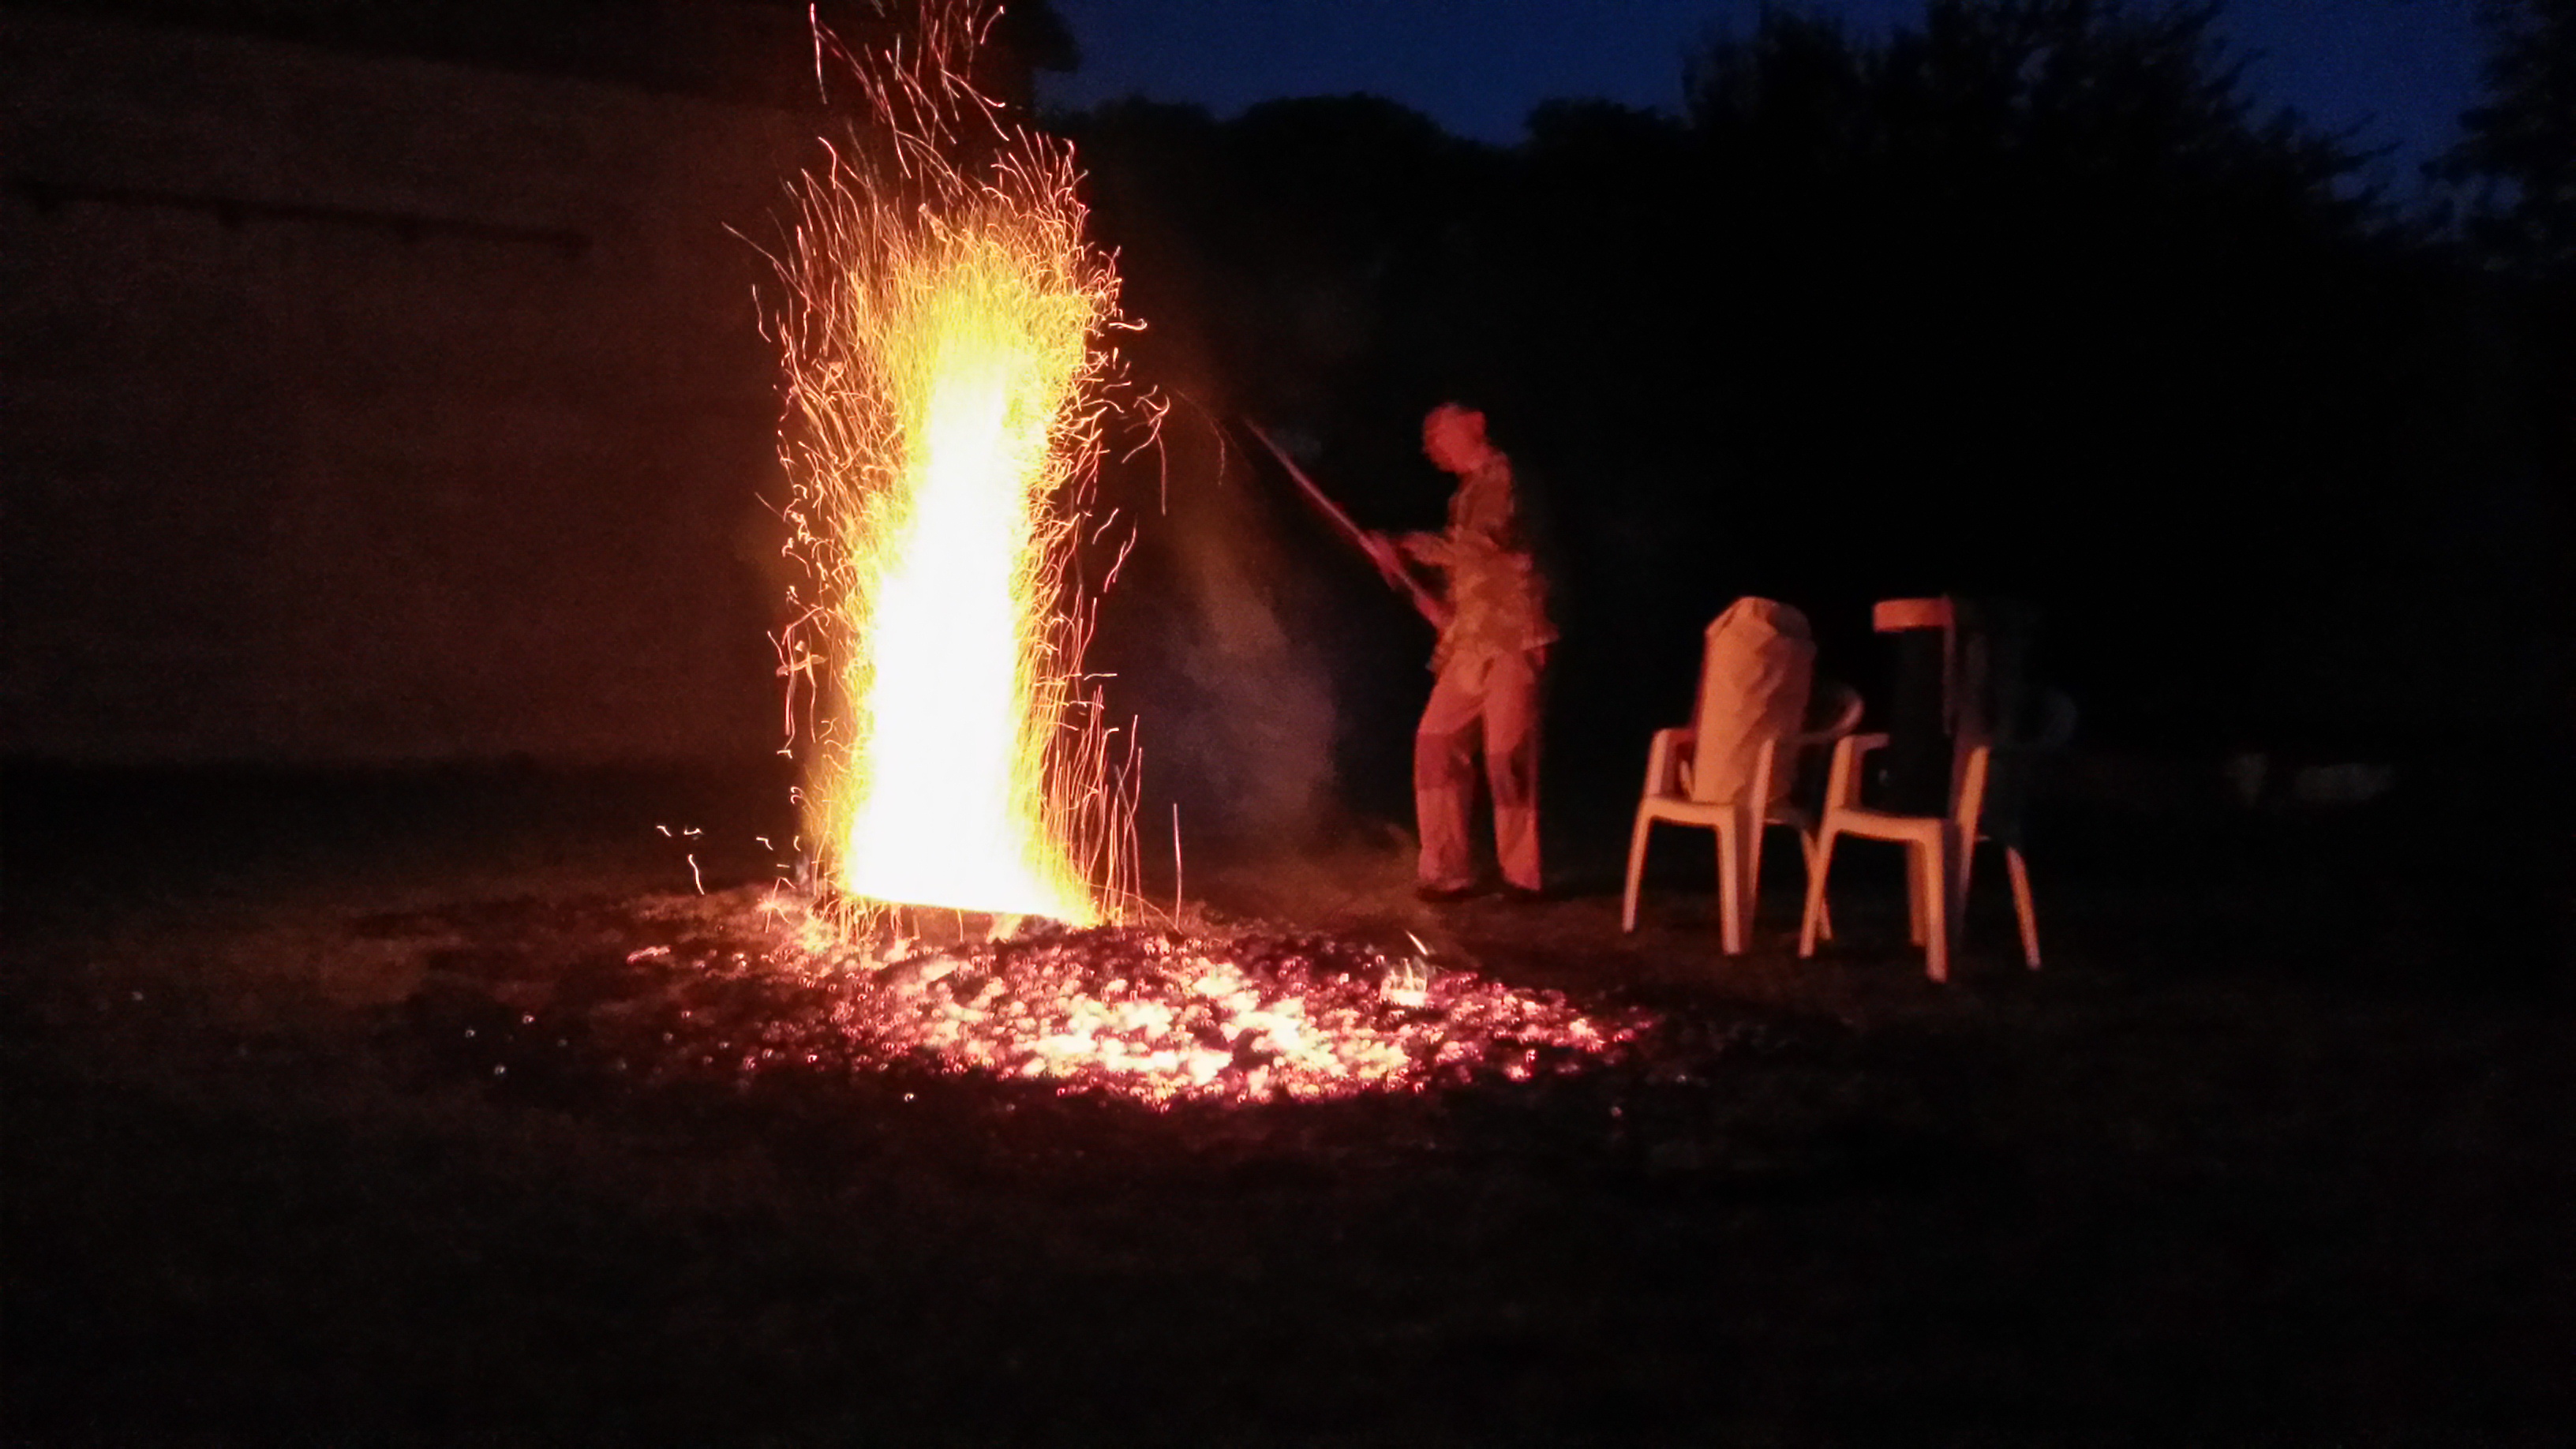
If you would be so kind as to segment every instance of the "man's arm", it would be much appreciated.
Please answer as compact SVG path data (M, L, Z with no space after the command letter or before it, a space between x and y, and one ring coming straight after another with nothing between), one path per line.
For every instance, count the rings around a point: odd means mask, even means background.
M1451 567L1456 557L1457 545L1446 533L1428 532L1416 532L1403 535L1394 541L1402 553L1428 566L1445 570Z

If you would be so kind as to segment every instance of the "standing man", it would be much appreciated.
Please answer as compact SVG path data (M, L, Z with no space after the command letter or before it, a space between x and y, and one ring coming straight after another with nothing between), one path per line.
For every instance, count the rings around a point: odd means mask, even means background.
M1480 745L1492 799L1497 857L1508 895L1534 901L1542 892L1539 828L1540 690L1549 645L1559 637L1548 616L1545 586L1534 557L1509 460L1487 437L1485 414L1455 402L1433 408L1424 423L1424 451L1432 463L1457 477L1444 532L1373 538L1381 566L1398 567L1397 551L1446 575L1448 611L1431 665L1437 679L1417 730L1414 776L1420 849L1416 895L1429 902L1455 901L1471 894L1476 884L1469 836L1477 757Z

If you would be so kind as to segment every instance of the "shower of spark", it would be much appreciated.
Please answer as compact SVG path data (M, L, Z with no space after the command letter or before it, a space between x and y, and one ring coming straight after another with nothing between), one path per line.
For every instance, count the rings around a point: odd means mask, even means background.
M754 1016L709 1036L667 1025L660 1043L688 1036L701 1067L732 1061L743 1072L910 1063L1169 1102L1304 1099L1414 1090L1487 1072L1524 1080L1627 1051L1641 1024L1586 1016L1559 998L1433 968L1426 944L1395 955L1323 938L1193 934L1135 924L1133 742L1113 762L1110 731L1079 664L1092 618L1077 555L1115 360L1104 339L1119 326L1115 271L1085 240L1070 150L1013 126L967 80L984 17L969 0L926 0L917 38L877 56L842 56L818 28L817 61L837 55L858 85L868 123L797 184L794 244L778 264L788 298L773 320L784 363L788 553L804 570L780 644L789 750L802 760L803 846L815 870L811 897L777 893L749 912L693 896L721 938L757 922L769 939L759 950L654 947L638 955L694 961L710 990L739 978Z
M1118 786L1099 701L1080 672L1089 608L1071 563L1097 458L1119 284L1107 258L1086 244L1070 149L1011 124L967 79L986 18L968 4L932 0L909 48L843 58L866 99L870 126L801 179L792 255L780 263L789 301L773 330L782 348L788 404L782 430L791 554L807 571L781 646L790 751L802 753L802 834L821 886L847 900L1098 923L1127 891L1133 799Z

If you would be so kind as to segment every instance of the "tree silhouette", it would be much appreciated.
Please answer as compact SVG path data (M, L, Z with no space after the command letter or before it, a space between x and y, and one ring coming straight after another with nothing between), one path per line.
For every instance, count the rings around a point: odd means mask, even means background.
M2538 628L2516 625L2507 635L2523 647L2504 650L2503 687L2534 726L2531 747L2500 751L2499 768L2522 780L2567 782L2568 771L2556 726L2576 703L2576 672L2565 622L2573 606L2564 559L2570 481L2576 475L2576 274L2576 4L2566 0L2485 0L2480 13L2489 41L2484 101L2463 116L2463 141L2429 169L2465 203L2462 232L2469 252L2484 270L2483 285L2468 290L2485 331L2512 364L2478 374L2473 392L2488 422L2483 432L2525 480L2519 496L2503 495L2525 551L2497 593ZM2552 836L2558 870L2563 876L2568 844Z
M2462 116L2464 139L2431 169L2466 192L2470 237L2494 264L2537 273L2576 274L2576 4L2568 0L2484 0L2479 13L2491 43L2485 71L2488 98Z
M1829 20L1769 9L1748 35L1717 37L1691 67L1687 91L1707 180L1732 222L1720 266L1752 279L1732 339L1760 360L1744 372L1755 432L1738 452L1743 485L1768 498L1827 490L1844 516L1786 506L1775 531L1837 540L1823 592L1998 591L2062 601L2095 654L2098 692L2119 693L2123 675L2194 680L2140 704L2169 728L2239 712L2277 653L2228 620L2322 588L2346 561L2319 528L2345 529L2385 435L2384 403L2411 383L2403 239L2354 177L2365 158L2286 113L2261 117L2210 29L2214 7L2136 10L2105 0L1931 0L1920 24L1863 41Z
M2457 616L2395 603L2443 567L2427 551L2466 506L2442 488L2462 424L2440 411L2463 346L2440 256L2358 181L2367 156L2249 95L2204 6L2135 8L2106 0L1930 0L1917 23L1865 38L1815 16L1771 8L1745 34L1713 36L1688 67L1682 117L1575 99L1541 105L1510 149L1460 142L1392 102L1352 96L1271 103L1231 120L1131 100L1058 120L1078 138L1102 235L1120 249L1132 307L1150 324L1131 349L1142 375L1297 428L1366 522L1415 527L1434 518L1441 485L1416 454L1422 407L1461 389L1486 402L1515 458L1545 484L1567 558L1569 624L1556 746L1628 767L1639 729L1686 705L1693 635L1732 596L1757 591L1807 606L1843 670L1873 684L1869 600L1932 591L2017 595L2048 606L2051 675L2087 698L2094 735L2199 744L2346 731L2413 687L2382 656Z

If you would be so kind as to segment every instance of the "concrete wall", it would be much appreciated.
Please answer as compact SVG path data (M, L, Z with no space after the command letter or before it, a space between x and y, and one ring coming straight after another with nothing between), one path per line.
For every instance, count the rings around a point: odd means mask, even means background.
M752 294L768 263L741 237L772 238L814 123L776 112L589 83L0 9L0 589L0 752L14 758L110 763L718 760L759 755L778 743L758 495L777 496L775 374Z

